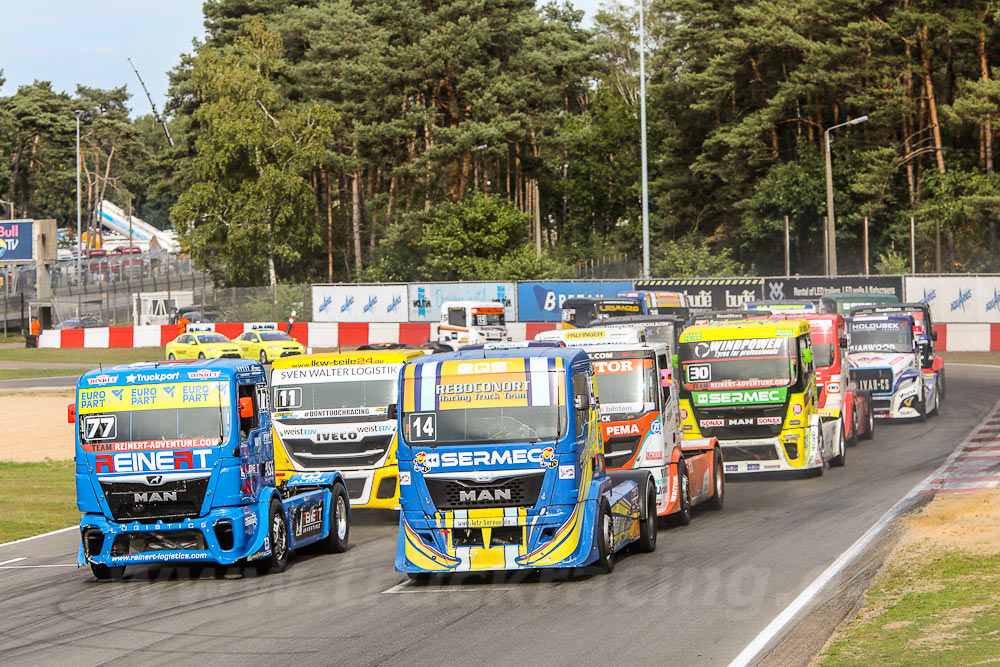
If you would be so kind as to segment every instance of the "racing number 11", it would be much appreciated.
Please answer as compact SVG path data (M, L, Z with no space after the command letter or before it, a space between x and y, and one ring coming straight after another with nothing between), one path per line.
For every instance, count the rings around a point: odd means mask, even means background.
M436 438L436 413L412 413L407 416L407 436L410 441L415 442L421 442L434 441Z

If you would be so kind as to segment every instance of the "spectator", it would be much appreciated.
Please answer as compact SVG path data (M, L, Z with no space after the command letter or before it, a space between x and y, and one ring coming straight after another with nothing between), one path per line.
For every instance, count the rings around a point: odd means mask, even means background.
M30 327L31 335L36 336L40 335L40 322L37 317L38 316L33 316L31 320Z

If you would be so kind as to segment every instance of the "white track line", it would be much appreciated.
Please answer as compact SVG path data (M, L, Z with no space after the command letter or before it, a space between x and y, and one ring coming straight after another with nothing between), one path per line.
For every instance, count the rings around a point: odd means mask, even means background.
M792 620L812 603L814 599L830 581L840 574L885 528L908 509L920 492L931 485L933 481L938 478L976 434L983 423L992 418L1000 406L999 400L989 411L983 421L977 424L942 464L939 468L918 483L900 500L896 503L864 534L844 552L805 589L797 596L794 601L756 636L730 664L729 667L741 667L755 663L759 654L770 646Z
M414 585L412 581L404 581L382 592L382 594L399 594L444 593L479 592L512 591L517 589L513 587L473 586L465 585L460 585L444 587L436 587L420 586Z
M39 568L47 568L70 567L76 568L81 567L77 564L48 564L46 565L22 565L0 566L0 570L32 569Z
M1 544L0 547L4 547L14 545L33 540L65 532L72 530L79 529L79 525L75 525L53 531L51 531L46 533Z
M9 565L9 564L21 561L26 560L26 557L18 557L20 558L15 558L0 562L0 566Z

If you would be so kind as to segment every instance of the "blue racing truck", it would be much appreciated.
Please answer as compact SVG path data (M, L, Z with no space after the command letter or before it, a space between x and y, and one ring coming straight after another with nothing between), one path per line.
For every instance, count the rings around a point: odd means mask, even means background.
M346 550L351 512L344 482L339 472L294 475L280 488L276 487L268 386L264 368L255 361L221 359L178 362L143 362L90 371L79 378L76 403L69 406L68 421L76 424L76 502L81 513L79 565L89 564L97 579L119 578L127 565L149 563L218 564L250 563L261 573L284 569L290 550L316 543L326 552Z
M464 347L461 351L418 358L407 363L400 377L399 404L390 406L390 413L398 413L398 450L401 507L396 569L415 579L434 573L580 567L593 564L607 572L613 568L616 552L635 541L641 551L652 551L656 544L656 485L648 470L607 472L593 366L585 351L552 343L514 343Z

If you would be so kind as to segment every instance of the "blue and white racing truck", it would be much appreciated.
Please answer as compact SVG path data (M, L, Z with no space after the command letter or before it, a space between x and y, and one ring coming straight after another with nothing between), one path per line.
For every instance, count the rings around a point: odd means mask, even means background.
M913 330L914 321L911 315L888 315L852 318L848 320L848 361L857 390L871 393L874 417L884 419L917 419L923 421L929 415L937 415L940 397L935 375L923 373L921 363L921 350Z
M319 542L325 552L344 552L349 536L350 508L345 486L339 471L293 475L280 489L276 487L268 386L263 367L258 362L228 359L126 364L85 373L78 381L77 402L69 406L68 420L76 425L76 502L81 513L79 565L89 564L98 580L121 577L127 565L150 563L218 564L251 563L260 573L284 569L290 550Z

